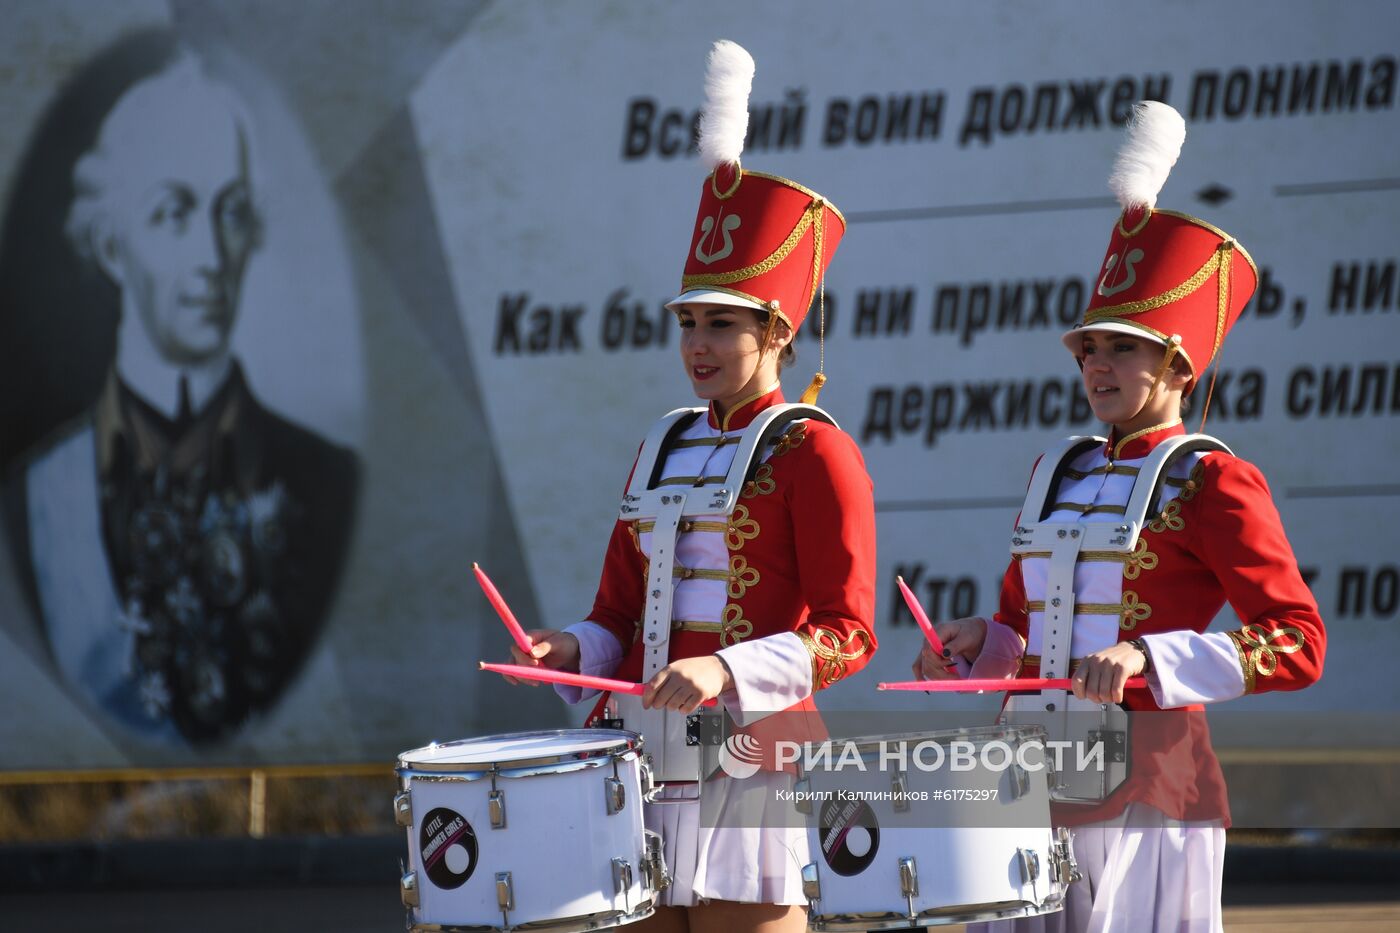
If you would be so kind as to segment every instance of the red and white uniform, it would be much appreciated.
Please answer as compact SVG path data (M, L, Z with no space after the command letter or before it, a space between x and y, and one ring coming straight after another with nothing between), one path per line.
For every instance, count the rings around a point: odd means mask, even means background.
M1055 822L1076 827L1074 848L1087 880L1072 887L1065 912L1016 923L1015 929L1213 930L1219 928L1219 879L1228 814L1224 781L1210 743L1202 705L1256 692L1301 689L1321 677L1326 637L1315 599L1302 579L1265 480L1251 463L1221 452L1189 454L1174 464L1164 485L1163 511L1145 526L1131 555L1081 552L1074 574L1075 606L1070 657L1076 660L1128 639L1141 638L1153 660L1148 688L1125 691L1124 706L1133 711L1177 710L1181 713L1135 716L1130 735L1129 779L1100 804L1055 804ZM1047 522L1114 522L1122 516L1139 467L1157 444L1184 431L1179 421L1135 434L1082 454L1070 463ZM1039 676L1048 560L1028 553L1012 561L1003 580L999 608L971 676ZM1237 629L1220 632L1205 631L1227 601L1241 622Z
M1069 663L1139 637L1152 662L1148 688L1126 691L1124 705L1136 714L1128 729L1128 779L1100 803L1056 805L1052 817L1074 829L1074 851L1085 880L1071 886L1063 912L1013 924L1019 930L1218 932L1227 807L1223 777L1209 741L1201 705L1255 692L1301 689L1321 677L1326 638L1315 600L1303 581L1263 477L1254 466L1227 453L1197 451L1177 460L1165 479L1164 509L1148 520L1131 552L1080 551L1073 566L1074 613L1070 635ZM1061 337L1068 351L1080 357L1086 336L1121 334L1164 346L1161 368L1139 414L1182 363L1190 377L1185 393L1199 385L1256 288L1259 274L1253 258L1233 237L1202 219L1156 207L1157 196L1181 150L1187 129L1183 118L1163 102L1137 103L1110 184L1122 206L1080 325ZM1150 452L1184 430L1175 418L1092 449L1071 462L1047 517L1048 522L1112 522L1126 515L1132 483ZM1012 539L1019 556L1006 571L1000 604L972 676L1037 675L1044 637L1048 562ZM1234 631L1205 631L1227 600L1241 623ZM1060 667L1065 646L1051 637L1047 664ZM1051 598L1051 622L1058 625L1064 603ZM1056 578L1063 580L1071 567L1056 565Z
M666 621L665 565L673 563L669 637L664 658L721 657L735 685L720 698L732 717L745 728L770 712L812 710L811 694L864 666L877 646L873 631L875 531L872 485L854 441L832 425L816 420L794 422L763 452L757 472L736 495L728 477L742 435L759 413L784 403L777 385L716 414L691 422L661 457L659 478L647 453L647 484L613 529L594 606L587 621L568 629L579 638L581 671L638 681L658 670ZM795 181L740 167L754 63L743 48L722 39L710 51L698 148L708 166L681 277L681 293L666 306L677 311L717 306L744 309L762 323L782 322L795 335L814 306L824 335L824 273L845 233L845 218L825 197ZM656 804L647 808L648 827L661 833L673 882L662 897L668 905L689 906L703 899L802 905L800 871L807 861L806 831L784 826L789 808L775 797L791 780L782 772L761 770L742 780L721 774L703 782L699 803ZM663 721L646 740L658 755L669 793L674 758L686 757L685 775L698 774L692 755L672 755L676 720L647 714L642 722ZM815 715L770 720L763 728L795 739L814 738ZM712 486L714 508L734 508L728 515L679 512L703 486ZM664 520L654 567L650 563L654 523ZM802 401L812 404L825 377L820 370ZM679 501L663 492L666 486L689 488ZM672 521L679 521L674 547L667 547ZM578 690L559 690L567 700L581 700ZM626 521L629 510L655 517Z
M864 667L876 648L874 629L875 528L872 485L854 440L830 424L806 420L793 425L770 446L732 515L703 516L683 523L677 539L670 660L717 654L731 671L735 686L720 699L740 726L774 711L813 709L811 694ZM790 787L789 774L762 771L741 781L721 773L705 782L701 803L648 807L648 827L661 832L673 883L663 902L683 907L704 899L804 905L799 872L808 859L805 829L785 826L774 791ZM637 680L642 672L641 625L651 530L647 523L618 520L610 537L595 603L586 621L567 629L580 639L582 673ZM727 475L740 433L759 412L784 401L777 387L736 407L720 423L711 412L685 429L666 456L660 485L687 486ZM577 688L558 688L561 696L573 703L585 697Z

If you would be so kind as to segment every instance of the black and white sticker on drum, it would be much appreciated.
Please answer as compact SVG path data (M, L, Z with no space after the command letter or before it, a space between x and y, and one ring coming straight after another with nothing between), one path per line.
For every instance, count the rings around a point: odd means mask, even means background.
M867 803L859 800L830 799L823 804L820 815L820 841L823 857L832 870L841 876L853 876L861 873L872 863L878 850L880 832L874 812Z
M423 822L420 837L421 862L430 881L441 889L455 889L471 878L478 861L478 845L474 830L464 817L450 809L437 807L429 812Z

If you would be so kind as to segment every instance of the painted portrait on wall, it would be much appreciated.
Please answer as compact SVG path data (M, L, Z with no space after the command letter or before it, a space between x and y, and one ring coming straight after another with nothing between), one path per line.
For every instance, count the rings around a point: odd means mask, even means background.
M60 98L34 145L58 158L28 161L62 202L40 205L18 185L7 215L0 279L9 331L53 308L46 323L25 334L30 351L12 377L24 374L22 404L12 398L5 412L7 433L21 449L9 451L5 503L11 543L55 669L68 690L119 731L162 744L209 745L227 737L276 703L304 665L333 600L355 520L360 463L353 449L267 403L239 350L238 332L250 314L248 281L275 221L260 180L277 171L259 144L258 120L234 87L211 74L201 59L166 35L130 40L88 70L121 77L100 108L88 99L66 133ZM58 211L65 257L36 270L14 243L27 218L46 207ZM305 333L308 322L289 316L280 329ZM260 341L277 338L264 313ZM311 358L304 363L311 372L334 361ZM71 282L41 281L66 269ZM62 307L35 297L58 294Z

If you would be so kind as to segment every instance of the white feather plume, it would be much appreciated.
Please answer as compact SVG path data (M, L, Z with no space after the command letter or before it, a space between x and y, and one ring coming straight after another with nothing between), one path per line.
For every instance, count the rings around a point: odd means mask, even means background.
M1156 199L1180 153L1186 134L1185 121L1175 109L1158 101L1143 101L1136 104L1127 127L1127 137L1118 154L1108 185L1124 209L1140 206L1150 209L1155 206Z
M718 40L709 53L705 81L705 101L700 122L699 151L709 170L726 163L737 162L741 156L748 127L748 102L755 70L754 60L744 48L729 40Z

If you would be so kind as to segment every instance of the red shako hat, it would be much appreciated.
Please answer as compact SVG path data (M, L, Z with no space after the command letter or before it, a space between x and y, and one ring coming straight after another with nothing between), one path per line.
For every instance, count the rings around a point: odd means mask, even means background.
M844 233L846 221L838 209L818 193L790 179L742 169L740 161L748 123L748 99L755 67L750 53L731 41L719 40L709 54L706 77L706 101L701 117L699 149L711 171L702 186L700 203L681 282L682 293L666 304L673 311L688 303L726 304L769 311L784 319L795 333L821 290L824 273Z
M1109 184L1124 209L1113 229L1106 256L1096 275L1092 295L1081 324L1062 337L1067 348L1078 357L1083 333L1096 330L1125 333L1153 340L1186 357L1194 383L1218 355L1226 334L1242 312L1257 286L1257 269L1248 252L1227 233L1196 217L1155 208L1156 198L1180 152L1185 135L1185 122L1176 110L1158 101L1138 102Z

